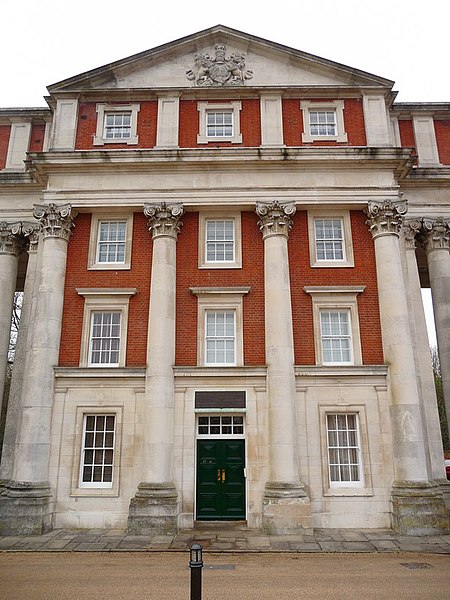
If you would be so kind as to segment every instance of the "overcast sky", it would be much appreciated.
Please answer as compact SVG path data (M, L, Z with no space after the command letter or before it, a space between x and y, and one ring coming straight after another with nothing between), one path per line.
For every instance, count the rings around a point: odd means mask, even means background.
M1 73L0 94L0 107L45 106L46 86L67 78L210 27L220 24L372 73L396 81L394 88L399 92L398 101L450 102L450 77L448 69L450 26L450 0L376 0L368 3L363 0L209 0L205 1L167 0L0 0L1 31L0 38ZM433 327L429 327L431 342L435 346Z
M108 63L157 46L212 26L221 24L357 68L395 81L399 101L450 101L450 78L448 69L450 22L450 0L376 0L368 3L363 0L209 0L205 1L165 0L0 0L1 31L0 40L1 70L0 107L42 106L48 85Z

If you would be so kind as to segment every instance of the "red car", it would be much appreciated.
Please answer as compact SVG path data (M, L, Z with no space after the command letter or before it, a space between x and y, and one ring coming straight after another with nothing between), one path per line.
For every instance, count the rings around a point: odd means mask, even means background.
M445 466L447 479L450 480L450 459L444 459Z

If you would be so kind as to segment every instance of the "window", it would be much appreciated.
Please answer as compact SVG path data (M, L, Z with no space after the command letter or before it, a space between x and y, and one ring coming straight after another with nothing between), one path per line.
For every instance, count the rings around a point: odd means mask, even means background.
M113 113L105 112L104 131L104 139L129 139L131 136L131 112Z
M212 415L210 416L202 415L198 417L198 429L197 431L199 436L242 436L244 433L244 417L241 415Z
M205 316L206 320L205 327L206 336L205 341L206 358L205 363L208 365L235 365L235 359L236 330L235 321L235 311L206 311Z
M322 364L352 364L350 317L350 310L334 311L321 309L320 314L321 340L322 354Z
M91 329L90 340L89 363L92 366L118 366L119 362L120 335L121 321L121 312L91 312Z
M94 270L127 269L131 269L131 252L133 219L133 215L109 215L93 214L91 222L91 231L89 247L88 268Z
M206 220L206 258L207 262L234 262L234 224L233 220Z
M335 487L340 486L349 487L361 484L361 456L358 426L358 419L356 414L326 414L329 479L330 486Z
M340 365L362 365L362 359L359 326L357 295L365 290L365 286L309 286L304 288L305 292L311 295L312 301L316 363L323 366Z
M354 263L350 215L350 211L340 211L339 213L331 214L324 211L308 211L308 227L310 258L310 263L312 267L353 267Z
M344 247L343 224L341 219L314 219L315 231L316 256L317 260L344 260Z
M335 111L317 111L309 110L310 136L336 136L336 115Z
M242 136L240 130L240 120L241 102L236 101L227 103L217 103L199 102L198 106L200 126L197 138L197 142L201 144L218 141L227 141L233 143L242 143Z
M97 263L124 263L125 259L126 231L126 221L100 221L99 224L97 252Z
M207 111L206 115L207 117L207 137L233 137L233 113L230 111L225 111L221 112L217 111Z
M301 101L301 108L303 116L303 128L302 141L307 143L316 141L328 141L347 142L348 140L344 125L344 100L335 100L337 101L323 102Z
M96 133L93 143L95 145L103 145L109 143L125 143L129 145L134 145L138 143L137 128L137 119L140 108L140 104L136 103L121 105L111 105L102 103L97 105L97 124Z
M124 367L126 360L127 330L129 298L136 293L136 288L78 288L77 293L85 298L81 348L80 353L80 367Z
M114 458L115 434L115 415L101 414L96 415L85 415L84 420L83 433L82 456L80 468L80 487L112 488L113 482Z
M198 297L198 326L197 361L199 366L243 366L243 296L249 292L251 288L190 288L191 293Z
M230 213L225 215L212 213L200 213L199 232L199 268L242 268L241 240L241 217L240 213Z

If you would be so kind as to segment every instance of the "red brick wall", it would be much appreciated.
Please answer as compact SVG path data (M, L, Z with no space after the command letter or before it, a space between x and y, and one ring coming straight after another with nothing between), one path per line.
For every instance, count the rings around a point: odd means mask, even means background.
M150 234L147 229L145 216L141 213L134 213L133 228L131 270L113 270L87 271L91 218L91 214L79 214L75 221L75 227L68 246L67 270L65 286L64 309L60 354L60 366L79 366L84 302L84 298L76 293L76 288L124 288L137 287L137 295L130 297L126 362L126 366L146 366L146 354L152 243Z
M435 132L439 156L440 163L446 165L450 165L450 120L435 120L434 122Z
M199 132L199 112L197 108L197 100L180 100L179 143L180 148L192 148L198 146L203 147L242 146L253 147L261 145L260 119L260 103L258 99L241 99L242 109L240 112L240 118L242 138L242 144L233 144L230 142L211 142L207 144L197 144L197 135ZM232 100L222 101L225 107L227 103L232 102Z
M176 365L195 366L197 363L197 297L190 293L189 287L249 286L252 290L243 298L244 344L244 364L248 366L265 365L264 320L264 253L262 237L257 226L257 215L252 212L243 212L241 217L242 235L242 269L198 269L198 237L199 217L198 213L186 213L183 218L183 226L178 237L177 248L177 319L176 342Z
M0 125L0 169L5 169L7 155L10 136L11 126L9 125Z
M313 317L311 296L302 290L304 286L335 285L366 285L365 291L358 295L358 306L363 364L383 364L383 358L378 303L374 248L371 236L365 223L366 217L361 211L351 211L351 221L355 266L347 268L311 268L309 254L307 212L302 210L295 215L293 227L289 237L288 248L289 252L295 355L295 363L302 365L315 365Z
M43 150L43 146L45 133L45 125L33 125L32 127L29 148L29 152L39 152Z
M412 120L407 120L399 119L398 121L400 134L400 138L402 147L415 148L416 144L415 145L415 140L413 128L413 124Z
M93 143L96 131L97 121L96 103L80 103L79 109L77 133L75 147L78 150L92 149L137 148L153 148L156 144L157 112L158 101L142 101L140 104L140 110L138 114L137 128L138 134L138 144L129 146L125 143L108 143L102 146L94 146ZM111 103L112 106L116 106L121 103Z
M344 123L348 138L348 142L324 141L320 141L303 144L302 140L303 126L302 112L300 108L300 99L283 99L282 104L284 141L287 146L315 145L320 146L336 145L357 146L366 146L366 140L362 98L344 99Z

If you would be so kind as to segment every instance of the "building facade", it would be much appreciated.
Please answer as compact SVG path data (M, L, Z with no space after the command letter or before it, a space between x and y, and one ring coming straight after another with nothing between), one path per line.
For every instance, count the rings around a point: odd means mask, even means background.
M131 532L149 534L193 526L196 521L246 521L249 527L280 533L315 527L392 527L405 534L448 532L450 500L420 287L431 287L447 410L450 415L450 104L396 103L392 81L234 30L218 26L49 86L48 108L0 109L0 383L3 390L14 292L25 292L7 412L1 462L0 532L36 534L53 527L127 527Z

